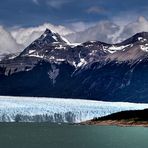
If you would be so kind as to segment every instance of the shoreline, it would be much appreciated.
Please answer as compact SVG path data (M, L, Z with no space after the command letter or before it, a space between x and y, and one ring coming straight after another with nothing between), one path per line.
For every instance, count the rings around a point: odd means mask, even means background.
M104 120L100 121L95 121L89 120L91 121L82 122L81 125L88 125L92 126L90 125L94 126L92 125L101 126L112 126L127 127L148 127L148 121L137 121L137 122L130 120L132 121L120 120L121 121L113 120L108 120L104 121L106 120L102 121Z

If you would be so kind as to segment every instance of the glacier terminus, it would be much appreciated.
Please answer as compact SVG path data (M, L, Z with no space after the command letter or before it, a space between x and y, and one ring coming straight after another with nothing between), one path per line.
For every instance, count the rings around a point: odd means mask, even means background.
M100 117L117 112L127 110L139 110L143 109L148 108L148 104L137 103L115 102L93 101L88 100L70 99L62 99L52 98L30 97L22 97L0 96L0 122L39 122L60 123L77 123L92 119L96 117Z

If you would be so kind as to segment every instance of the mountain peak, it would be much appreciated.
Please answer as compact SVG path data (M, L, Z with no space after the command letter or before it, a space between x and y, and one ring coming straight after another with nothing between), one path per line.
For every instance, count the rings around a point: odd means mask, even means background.
M54 32L47 28L46 29L43 34L30 45L30 46L34 45L33 46L37 45L35 46L39 46L39 48L42 48L46 46L50 46L52 44L67 44L66 40L61 36L57 33Z
M45 34L52 34L53 32L49 29L47 27L44 33Z
M43 33L39 39L37 39L38 41L45 42L49 44L49 43L60 42L64 42L61 38L59 34L57 33L55 33L48 29L46 29L44 33Z
M38 54L38 57L39 57L38 53L39 55L39 51L40 52L44 49L50 48L48 49L55 48L64 48L64 46L67 46L69 44L68 41L57 33L52 32L52 31L47 28L43 34L31 44L26 48L24 50L20 55L20 56L29 55L33 53L34 56L35 52L37 56Z
M45 31L39 39L44 40L42 39L49 40L50 37L51 42L62 43L66 44L70 44L70 42L68 40L61 36L57 33L54 32L47 28L46 29Z
M148 41L148 32L139 32L141 33L137 33L130 38L126 40L119 44L124 44L124 45L136 43L134 42L143 42Z
M146 38L148 38L148 32L142 32L135 34L135 37L141 37L139 36Z
M136 34L132 37L132 41L135 42L139 42L137 41L144 42L148 40L148 32L141 32Z

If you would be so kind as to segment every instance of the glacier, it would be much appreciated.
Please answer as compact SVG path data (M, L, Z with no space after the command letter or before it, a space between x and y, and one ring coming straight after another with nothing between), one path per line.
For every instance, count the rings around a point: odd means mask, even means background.
M39 122L60 123L77 123L95 118L96 117L101 117L113 113L121 111L130 110L139 110L148 108L148 104L137 103L117 102L92 101L90 100L69 99L55 98L51 98L29 97L20 97L4 96L0 96L0 122Z

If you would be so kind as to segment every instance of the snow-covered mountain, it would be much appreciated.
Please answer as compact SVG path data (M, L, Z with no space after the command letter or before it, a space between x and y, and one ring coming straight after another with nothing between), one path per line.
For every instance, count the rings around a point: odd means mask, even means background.
M22 57L35 57L44 59L48 61L51 61L56 62L61 61L59 62L65 61L71 64L76 67L79 67L83 65L83 66L91 62L100 61L106 62L106 61L110 60L115 61L113 60L118 60L118 62L125 61L134 61L140 60L138 59L147 55L148 47L148 33L146 32L139 33L121 43L115 44L109 44L98 41L90 41L80 44L72 44L67 40L63 37L56 33L54 33L47 29L44 33L40 38L36 40L29 46L19 55Z
M79 44L72 44L60 35L46 28L46 31L36 40L27 47L20 55L6 58L0 62L0 95L35 96L43 96L65 98L77 98L114 101L148 102L147 95L148 87L148 80L147 76L148 72L148 64L147 60L148 56L148 32L143 32L139 33L128 39L118 44L110 44L98 41L90 41Z
M15 28L10 31L10 32L12 36L16 41L19 44L24 45L22 46L26 47L40 36L44 33L45 29L47 28L57 33L58 33L63 36L67 36L66 35L74 33L73 31L63 26L60 25L56 26L58 25L54 25L50 23L46 23L44 24L36 27L20 28Z
M33 98L27 97L29 98L19 97L6 97L0 96L0 122L39 122L66 123L77 123L95 118L96 117L100 117L121 111L128 110L138 110L148 108L148 104L143 104L116 102L117 103L109 102L95 101L85 100L67 99L45 98Z

